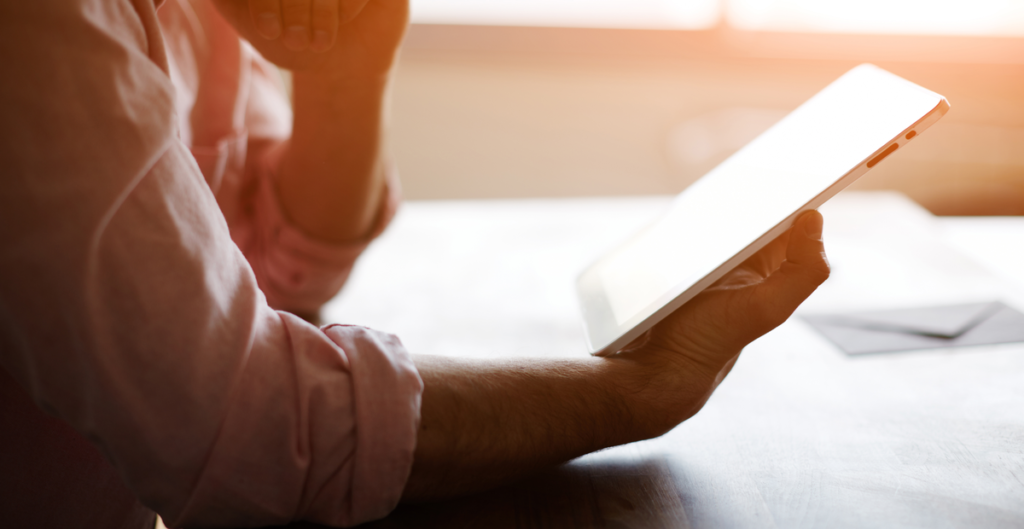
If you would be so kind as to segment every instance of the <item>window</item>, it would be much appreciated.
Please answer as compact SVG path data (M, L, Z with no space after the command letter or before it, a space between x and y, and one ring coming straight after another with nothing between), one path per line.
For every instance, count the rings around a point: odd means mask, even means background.
M419 23L482 25L585 27L673 29L705 29L718 25L721 10L719 0L412 0L412 22Z
M953 35L1024 36L1024 3L1019 0L751 0L727 0L726 17L729 24L737 29L780 31L843 33L872 33Z
M797 32L1012 36L1024 36L1024 2L1019 0L684 0L412 0L412 22L433 24L675 29L707 29L722 25L741 30Z

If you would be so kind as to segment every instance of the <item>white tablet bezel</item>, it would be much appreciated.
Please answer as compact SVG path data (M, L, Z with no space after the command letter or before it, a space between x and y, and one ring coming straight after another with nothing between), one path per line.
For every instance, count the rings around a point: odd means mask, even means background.
M762 235L737 252L725 262L696 282L685 281L662 295L648 307L621 324L616 320L600 277L602 268L614 252L610 252L598 260L581 274L577 281L577 294L583 316L584 328L588 351L595 355L606 356L617 352L787 230L798 216L806 210L815 209L860 177L883 158L882 154L893 146L901 147L911 140L906 136L912 131L916 132L911 137L915 137L940 119L950 108L944 97L901 79L905 83L935 97L937 102L932 109L905 128L902 132L881 145L873 152L783 220L774 226L766 226ZM893 75L870 65L861 65L844 75Z

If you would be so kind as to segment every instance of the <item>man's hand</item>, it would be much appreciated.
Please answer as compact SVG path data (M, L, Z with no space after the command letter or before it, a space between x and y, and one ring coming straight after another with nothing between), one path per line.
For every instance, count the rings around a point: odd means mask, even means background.
M365 5L365 0L341 2L337 0L249 0L249 9L255 29L264 39L273 40L283 36L283 44L292 51L302 51L308 48L316 52L325 52L333 46L339 24L339 15L343 10L347 20L351 20Z
M422 417L412 472L403 495L406 500L434 499L480 490L598 449L661 435L698 411L730 370L744 346L782 323L830 274L821 239L821 216L815 210L802 215L794 227L653 328L648 335L613 357L566 360L530 359L483 362L440 357L419 357L415 360L425 385L421 413Z
M377 76L385 74L390 68L408 21L408 0L213 0L219 11L262 55L282 68L303 71L331 71L360 76Z
M646 410L653 434L660 434L693 415L700 409L731 369L745 346L787 320L799 305L828 277L830 272L821 237L823 217L816 211L809 211L801 216L789 230L660 323L638 343L617 356L641 365L641 372L651 373L641 383L652 405Z

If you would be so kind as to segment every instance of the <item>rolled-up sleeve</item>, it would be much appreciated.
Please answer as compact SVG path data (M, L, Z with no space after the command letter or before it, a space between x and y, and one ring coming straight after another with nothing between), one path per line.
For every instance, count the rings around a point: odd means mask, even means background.
M255 526L301 518L331 525L346 526L386 516L398 503L413 460L422 384L409 357L399 340L392 335L359 327L334 325L319 333L310 333L308 324L289 313L277 312L264 316L270 320L257 331L259 342L272 346L272 354L255 348L233 394L221 431L189 500L177 519L183 524ZM287 455L287 464L275 469L270 463L282 460ZM281 432L267 431L267 427L284 427ZM278 355L276 351L292 351L293 355ZM255 443L265 445L259 450L251 449Z
M292 315L271 309L244 254L232 241L227 224L194 158L178 137L171 86L152 2L141 0L40 0L4 3L0 9L0 61L7 80L0 87L0 160L4 174L0 209L0 364L48 411L68 422L102 449L137 496L173 526L260 526L304 519L332 525L351 525L384 515L396 505L411 467L423 384L402 344L392 335L357 327L333 326L321 330ZM329 261L336 256L294 241L285 233L282 248Z

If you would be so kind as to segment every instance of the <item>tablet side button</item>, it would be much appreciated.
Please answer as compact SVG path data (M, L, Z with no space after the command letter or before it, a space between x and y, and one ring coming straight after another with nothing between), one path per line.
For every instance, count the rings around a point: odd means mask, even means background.
M871 168L897 149L899 145L894 143L887 148L877 156L871 160L867 163L867 167Z

